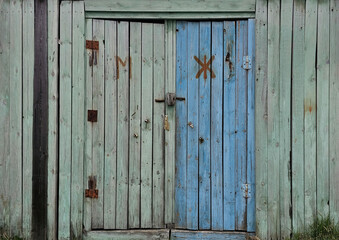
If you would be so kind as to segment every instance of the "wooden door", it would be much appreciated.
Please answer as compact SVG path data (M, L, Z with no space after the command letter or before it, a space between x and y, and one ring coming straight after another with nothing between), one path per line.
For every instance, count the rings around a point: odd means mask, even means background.
M176 177L175 200L175 227L194 230L234 230L255 232L254 159L254 76L253 72L254 56L254 20L242 20L238 21L189 22L183 21L177 22L177 35L176 95L187 99L176 103Z
M86 40L98 41L98 49L87 49L86 64L87 68L86 79L86 111L88 111L87 132L84 185L86 194L84 211L84 223L86 230L101 229L127 229L150 228L164 228L165 197L164 126L165 104L156 103L153 99L163 99L165 94L165 36L163 23L149 23L118 21L90 20L86 21Z

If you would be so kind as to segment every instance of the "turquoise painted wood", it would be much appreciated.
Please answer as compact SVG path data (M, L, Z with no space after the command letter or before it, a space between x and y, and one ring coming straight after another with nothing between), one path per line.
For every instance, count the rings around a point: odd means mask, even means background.
M177 66L176 93L178 97L184 97L186 101L177 101L176 106L176 159L175 227L179 228L195 230L238 230L254 232L255 226L254 147L254 72L252 68L254 61L245 66L242 59L254 59L254 21L244 21L208 22L191 22L181 21L177 22Z

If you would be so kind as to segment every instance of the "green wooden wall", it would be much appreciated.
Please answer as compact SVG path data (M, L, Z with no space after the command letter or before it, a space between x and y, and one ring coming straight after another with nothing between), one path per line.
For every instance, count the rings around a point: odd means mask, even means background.
M328 214L337 221L339 217L339 128L339 110L337 104L339 100L339 48L337 44L339 37L339 1L335 0L257 0L256 9L256 164L256 203L257 235L262 239L276 239L289 237L291 232L303 231L306 226L311 223L315 216L327 216Z

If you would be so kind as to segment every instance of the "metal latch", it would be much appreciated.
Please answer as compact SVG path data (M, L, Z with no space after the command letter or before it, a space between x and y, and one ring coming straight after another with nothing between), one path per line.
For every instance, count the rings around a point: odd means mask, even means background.
M165 103L169 106L174 106L176 102L176 100L183 101L186 99L183 97L177 97L175 93L167 93L165 99L155 99L155 102L167 102Z
M99 50L99 41L90 40L86 40L86 49L97 50Z
M88 121L91 122L97 122L97 110L88 110Z
M98 189L96 189L96 177L94 176L90 176L88 182L88 189L85 190L85 197L88 198L98 198Z
M243 59L243 66L242 64L243 69L248 70L250 70L252 67L252 61L251 56L244 56Z

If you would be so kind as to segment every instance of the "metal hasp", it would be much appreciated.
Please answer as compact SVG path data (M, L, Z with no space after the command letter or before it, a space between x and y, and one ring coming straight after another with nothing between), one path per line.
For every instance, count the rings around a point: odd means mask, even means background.
M99 41L87 40L86 41L86 49L99 50Z
M88 110L88 121L91 122L97 122L97 110Z
M166 95L165 99L155 99L155 102L167 102L165 103L169 106L174 106L176 102L176 100L183 101L186 99L183 97L176 97L176 94L174 93L166 93Z
M98 189L96 189L96 177L94 176L90 176L88 181L88 185L89 189L86 189L85 192L85 197L88 198L98 198Z
M248 70L250 70L252 67L252 60L251 56L244 56L243 59L243 66L242 64L243 69Z
M251 185L249 184L242 184L242 185L241 189L243 193L243 197L247 199L250 198L251 198Z

